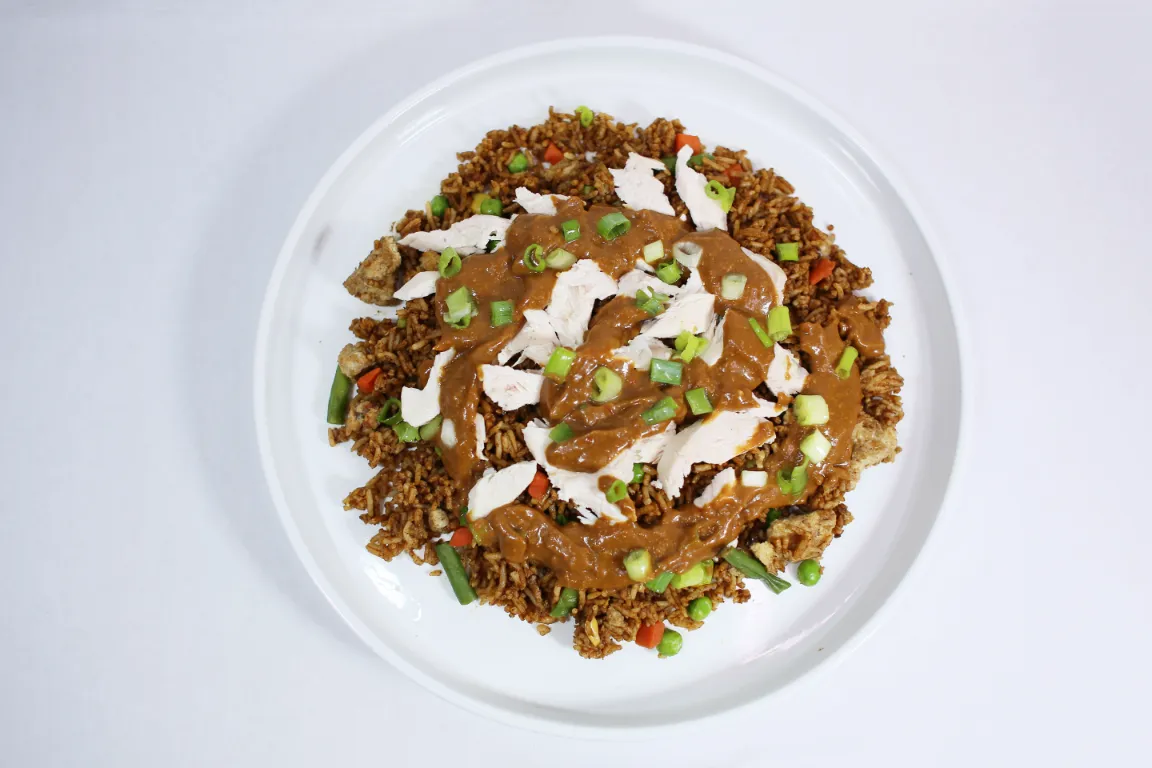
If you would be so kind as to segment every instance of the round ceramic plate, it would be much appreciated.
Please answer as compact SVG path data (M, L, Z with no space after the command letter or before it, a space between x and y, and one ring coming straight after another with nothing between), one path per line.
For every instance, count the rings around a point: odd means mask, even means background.
M256 416L264 467L277 508L302 561L333 605L371 647L418 682L469 710L528 727L610 735L716 716L779 691L845 647L889 597L918 554L943 503L959 443L962 396L960 354L952 304L925 234L888 176L850 130L813 99L768 72L727 54L668 41L610 38L551 42L487 58L436 82L387 113L343 154L313 192L286 240L268 288L258 336L256 367ZM338 350L353 338L347 330L351 318L381 313L349 296L340 283L407 208L421 207L456 164L455 152L472 148L488 129L542 122L550 104L568 110L585 103L627 122L645 124L657 117L678 118L707 144L747 149L755 165L774 167L815 210L818 225L834 224L838 242L854 262L873 269L874 293L895 302L888 349L903 376L906 417L898 429L903 450L896 463L870 469L847 501L856 519L825 554L826 572L818 588L795 587L778 596L751 582L752 602L721 605L701 630L685 634L683 652L670 661L630 644L604 660L584 660L571 649L571 627L557 624L547 637L491 606L458 606L446 579L432 577L405 557L386 563L364 550L373 530L342 509L342 498L374 473L345 446L329 448L323 415ZM464 637L475 653L459 653Z

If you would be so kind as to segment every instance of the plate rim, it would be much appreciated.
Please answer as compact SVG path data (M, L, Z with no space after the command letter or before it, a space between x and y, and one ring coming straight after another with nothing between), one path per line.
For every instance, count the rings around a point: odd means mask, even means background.
M295 523L276 468L266 421L267 362L274 310L291 256L307 224L336 181L380 132L436 93L473 74L540 54L584 48L627 48L684 53L740 70L779 89L834 126L872 161L908 213L928 247L929 255L939 274L956 345L959 394L955 448L942 496L923 541L906 569L855 632L823 660L777 689L775 693L812 683L843 661L875 632L924 560L924 553L935 545L941 517L953 505L966 462L974 397L969 366L970 340L962 329L966 327L953 276L939 237L893 164L833 109L777 72L738 55L703 45L668 38L626 35L569 37L519 46L473 60L446 73L408 95L371 123L336 159L322 175L300 209L280 249L264 293L256 332L253 376L255 425L263 475L277 513L295 554L325 599L365 644L400 672L437 696L465 710L505 724L545 734L619 740L646 737L687 725L698 727L722 718L742 715L765 700L769 693L693 719L613 728L605 726L561 722L492 705L461 692L423 673L370 631L331 585Z

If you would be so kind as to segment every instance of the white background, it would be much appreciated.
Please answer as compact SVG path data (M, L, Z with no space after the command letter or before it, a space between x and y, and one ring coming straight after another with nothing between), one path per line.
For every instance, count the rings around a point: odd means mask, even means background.
M587 765L1076 765L1145 762L1152 747L1147 720L1152 641L1152 507L1147 498L1152 342L1146 293L1152 274L1146 227L1152 216L1151 12L1134 3L928 2L751 3L587 2L544 13L545 3L252 3L77 2L0 5L0 764L13 766L484 765ZM611 32L677 37L734 51L783 74L842 113L905 178L940 241L965 318L975 403L963 481L914 571L870 639L827 671L713 730L625 745L568 741L516 731L467 715L417 688L360 644L310 583L279 527L258 465L251 411L251 361L258 308L271 266L291 221L325 168L372 120L415 87L480 55L526 41ZM482 639L461 637L461 646L483 655Z

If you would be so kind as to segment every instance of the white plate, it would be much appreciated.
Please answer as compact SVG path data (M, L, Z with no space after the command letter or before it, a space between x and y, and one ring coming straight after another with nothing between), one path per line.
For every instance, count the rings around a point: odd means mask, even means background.
M352 145L320 182L290 232L270 281L259 328L256 363L256 416L263 462L275 503L303 563L333 605L371 647L414 679L448 700L497 719L537 729L608 736L722 714L778 691L844 647L889 597L916 558L943 503L959 442L962 398L960 351L951 301L925 235L893 184L848 128L807 95L762 69L723 53L667 41L610 38L550 42L487 58L444 78L392 109ZM848 501L856 520L825 555L826 573L817 588L794 587L778 597L751 583L752 603L720 606L701 631L686 633L683 651L670 661L631 645L602 661L583 660L570 648L571 628L558 626L546 637L493 607L458 606L444 578L432 578L405 557L386 564L363 549L373 531L340 506L343 496L374 473L345 447L328 447L323 413L338 350L350 340L349 321L374 310L347 295L340 283L407 208L421 206L456 164L454 152L473 147L488 129L541 122L552 103L569 109L581 103L642 125L659 116L678 117L707 144L747 148L754 164L774 167L794 184L821 224L832 222L851 260L874 270L874 292L895 302L894 321L886 337L895 363L905 378L905 418L899 429L903 452L895 464L871 469Z

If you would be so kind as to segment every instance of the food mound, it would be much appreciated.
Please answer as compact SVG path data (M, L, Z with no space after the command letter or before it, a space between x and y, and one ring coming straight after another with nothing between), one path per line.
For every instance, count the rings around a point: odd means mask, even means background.
M884 351L890 304L857 294L872 283L870 270L852 264L784 179L770 169L755 169L742 151L705 147L676 120L659 119L642 129L580 106L573 115L553 111L540 126L490 131L422 210L410 210L344 283L349 292L368 303L397 308L388 319L358 318L350 326L358 341L341 350L328 409L330 444L347 443L379 473L343 501L378 529L367 549L388 560L403 552L445 578L462 605L480 599L548 632L552 623L574 620L574 648L584 657L600 658L631 641L670 657L682 649L682 629L697 629L720 603L748 601L747 576L779 594L791 584L779 575L796 562L795 578L810 587L821 578L821 553L852 519L843 499L866 467L895 459L902 380Z

